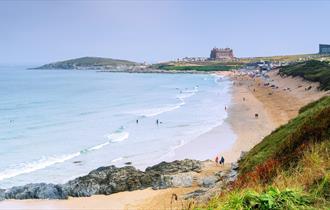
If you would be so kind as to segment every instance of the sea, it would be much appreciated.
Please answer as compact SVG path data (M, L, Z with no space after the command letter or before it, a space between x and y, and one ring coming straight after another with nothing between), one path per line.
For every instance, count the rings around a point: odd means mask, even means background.
M119 167L130 164L142 170L151 165L173 158L177 149L187 144L207 132L224 123L228 112L223 108L231 105L231 81L224 77L208 74L166 74L144 73L120 73L100 72L92 70L27 70L27 66L0 66L0 188L7 188L26 184L43 182L50 183L64 183L69 180L87 174L92 170L102 166L115 165ZM221 145L231 144L234 138L231 129L227 129L228 142L224 141ZM211 153L210 158L215 156Z

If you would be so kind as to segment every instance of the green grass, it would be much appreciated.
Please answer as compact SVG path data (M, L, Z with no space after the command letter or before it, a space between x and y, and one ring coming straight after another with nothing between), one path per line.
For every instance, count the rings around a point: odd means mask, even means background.
M327 62L323 61L311 60L312 61L308 61L294 64L283 67L279 71L281 75L295 76L299 76L302 77L307 80L314 82L319 82L320 84L320 89L325 90L330 90L330 64Z
M290 209L302 209L308 207L312 203L312 199L301 190L297 190L289 189L280 190L274 187L270 187L262 192L258 192L254 190L250 189L246 189L242 191L234 191L229 193L221 203L217 200L213 200L213 202L210 202L206 209L237 210L250 210L254 209L267 210L271 209L275 210Z
M249 152L244 157L239 163L239 175L237 180L233 183L227 186L227 190L221 191L220 195L213 197L209 202L194 208L199 209L259 209L263 210L278 209L330 209L330 103L330 96L320 99L301 108L298 116L285 125L281 126L265 138Z
M185 66L167 65L158 65L157 67L158 69L167 70L172 71L170 70L183 71L191 70L198 71L228 71L234 69L235 69L239 66L231 65L203 65L189 66Z

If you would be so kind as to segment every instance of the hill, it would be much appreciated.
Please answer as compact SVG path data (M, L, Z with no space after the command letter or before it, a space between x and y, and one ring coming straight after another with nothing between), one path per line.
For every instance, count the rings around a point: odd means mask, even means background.
M135 66L140 64L135 62L124 60L114 59L110 58L92 57L83 57L81 58L73 59L57 62L46 64L39 67L33 69L106 69L119 68L123 68Z
M330 163L329 159L330 155L330 97L325 97L300 109L299 115L288 123L280 127L267 136L257 145L246 154L239 162L239 174L238 179L229 186L226 191L215 197L205 205L197 207L197 209L329 209L330 205Z
M330 65L328 62L315 60L309 60L311 61L302 62L289 65L281 68L278 72L282 75L292 76L295 77L295 76L299 76L307 80L314 82L319 82L320 84L320 89L325 90L330 90Z

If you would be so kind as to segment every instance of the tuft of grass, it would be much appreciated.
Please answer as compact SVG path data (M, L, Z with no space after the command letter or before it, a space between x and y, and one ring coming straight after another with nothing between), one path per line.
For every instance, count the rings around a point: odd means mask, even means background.
M242 191L234 191L229 193L225 198L226 199L216 200L216 199L209 203L208 205L199 209L205 209L238 210L250 210L254 209L267 210L274 209L272 210L289 209L301 209L305 208L311 204L312 200L310 197L300 190L296 190L290 189L279 190L278 188L271 187L266 190L260 193L254 190L250 189L246 189Z

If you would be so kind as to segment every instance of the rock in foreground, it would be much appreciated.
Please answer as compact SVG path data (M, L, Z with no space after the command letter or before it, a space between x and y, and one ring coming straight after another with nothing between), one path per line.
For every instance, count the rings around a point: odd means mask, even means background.
M113 166L101 167L92 171L86 176L79 177L62 185L46 184L45 183L29 184L22 186L10 188L6 190L0 190L0 200L7 199L65 199L69 196L76 197L81 197L99 194L107 195L118 192L136 190L151 187L155 189L161 189L180 186L189 186L192 182L191 173L198 173L202 170L202 165L201 161L185 159L187 160L169 162L163 162L148 168L144 171L139 170L132 166L127 166L119 168Z

